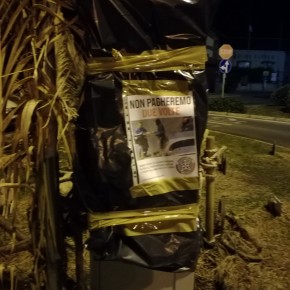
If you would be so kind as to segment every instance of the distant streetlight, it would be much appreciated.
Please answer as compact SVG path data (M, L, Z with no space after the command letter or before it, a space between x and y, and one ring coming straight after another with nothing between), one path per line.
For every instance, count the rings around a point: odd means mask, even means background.
M253 10L253 2L252 0L248 0L248 13L249 17L248 22L248 38L247 49L250 50L251 48L251 41L253 30L252 22Z
M251 46L251 35L253 31L252 24L249 24L248 29L248 42L247 49L250 50Z

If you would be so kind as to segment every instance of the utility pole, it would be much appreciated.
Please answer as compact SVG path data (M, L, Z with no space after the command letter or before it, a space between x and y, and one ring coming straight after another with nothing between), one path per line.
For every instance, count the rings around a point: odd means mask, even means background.
M252 34L253 30L252 23L253 5L253 1L252 0L248 0L248 4L249 10L248 8L249 14L248 12L249 17L248 26L248 31L247 48L249 50L251 50L251 46Z

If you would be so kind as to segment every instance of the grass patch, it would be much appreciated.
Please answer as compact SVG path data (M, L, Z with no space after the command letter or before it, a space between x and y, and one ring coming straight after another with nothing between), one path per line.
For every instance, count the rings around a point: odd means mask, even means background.
M275 155L270 155L271 145L266 143L218 132L210 132L210 136L215 136L217 147L227 146L226 154L227 158L227 175L217 173L215 181L215 216L217 216L218 200L224 199L226 213L233 212L251 236L261 247L259 254L262 258L261 261L255 263L244 260L236 253L228 252L220 241L224 233L230 235L238 245L241 241L250 246L249 240L243 240L238 230L225 221L225 227L220 236L216 237L216 243L213 248L204 250L199 259L195 275L195 290L216 290L217 274L222 272L224 281L223 289L251 289L255 290L262 289L290 289L290 279L289 275L290 269L289 257L290 251L290 189L289 185L290 177L290 148L277 147ZM274 193L282 202L282 215L275 217L265 209L265 204ZM202 219L205 219L204 213L205 209L205 195L203 193L201 207Z
M240 180L244 183L248 184L246 191L252 191L254 196L254 189L258 187L263 189L264 193L273 193L280 197L289 198L290 194L289 182L290 180L290 149L280 147L276 147L275 155L269 155L273 145L249 139L216 132L212 132L211 135L215 136L218 147L224 145L228 148L226 152L228 163L228 172L234 171L236 174L231 176L232 180L232 183L238 185ZM226 175L220 179L221 182L226 179Z
M268 105L245 105L247 114L254 115L258 115L274 117L281 118L290 118L290 113L283 112L283 108L282 106Z

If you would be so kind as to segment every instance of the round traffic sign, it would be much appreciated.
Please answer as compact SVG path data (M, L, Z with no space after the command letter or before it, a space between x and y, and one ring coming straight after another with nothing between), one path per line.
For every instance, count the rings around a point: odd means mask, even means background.
M232 65L230 60L226 60L224 59L222 60L221 60L219 64L219 68L220 72L226 74L230 72L231 70Z
M228 59L232 57L233 53L233 49L231 45L229 44L223 44L219 49L219 56L223 59Z

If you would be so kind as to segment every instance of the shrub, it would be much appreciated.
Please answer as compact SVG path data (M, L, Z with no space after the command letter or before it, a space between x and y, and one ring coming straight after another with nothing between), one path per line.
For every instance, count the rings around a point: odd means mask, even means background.
M280 106L285 106L286 108L290 106L290 84L286 84L288 85L283 86L272 92L271 97L270 97L274 104Z
M231 97L228 97L222 98L221 97L219 98L210 99L209 104L209 110L214 111L226 112L239 113L245 113L246 111L246 109L243 103L235 98Z
M290 97L288 97L287 102L286 100L286 104L284 110L285 113L290 113ZM288 95L289 96L289 93Z

